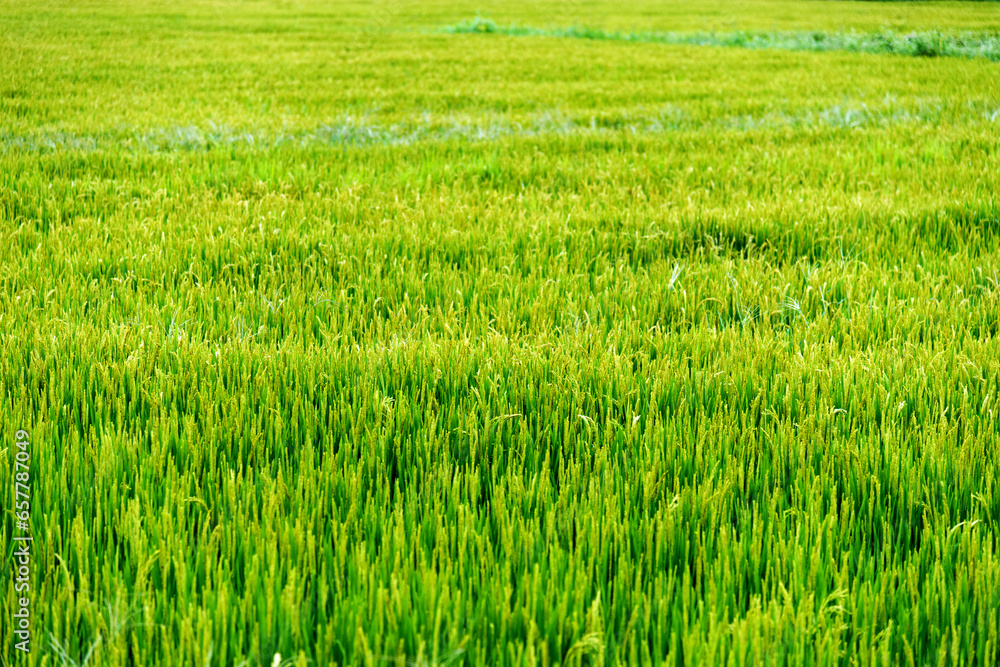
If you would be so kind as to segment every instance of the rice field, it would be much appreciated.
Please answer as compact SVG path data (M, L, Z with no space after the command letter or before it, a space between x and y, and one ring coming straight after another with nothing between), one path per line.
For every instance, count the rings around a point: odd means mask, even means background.
M968 665L1000 665L1000 51L1000 2L676 2L316 2L312 0L40 3L0 0L0 480L4 501L0 664L255 666ZM30 650L14 612L30 610ZM20 571L24 537L31 536L28 575Z

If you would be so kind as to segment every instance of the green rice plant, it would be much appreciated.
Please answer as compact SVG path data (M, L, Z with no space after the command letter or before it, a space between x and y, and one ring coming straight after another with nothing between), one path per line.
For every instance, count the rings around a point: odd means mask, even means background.
M1000 81L989 58L891 58L860 49L705 48L638 38L660 34L729 36L745 47L769 40L941 34L920 48L943 50L966 34L993 34L1000 24L990 6L778 2L587 5L590 33L558 34L545 23L578 10L525 3L490 7L489 36L440 33L479 8L418 2L395 6L128 4L6 6L1 29L0 144L0 428L0 487L14 489L19 428L30 432L32 652L22 662L41 665L706 665L995 664L1000 658L998 421L1000 304ZM15 570L3 568L0 640L14 646ZM545 39L503 39L508 26L536 25ZM23 532L6 511L0 532L4 545Z

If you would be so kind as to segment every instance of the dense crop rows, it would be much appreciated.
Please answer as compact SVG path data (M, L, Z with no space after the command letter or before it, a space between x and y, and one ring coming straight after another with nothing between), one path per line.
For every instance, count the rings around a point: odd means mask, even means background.
M1000 661L1000 150L1000 75L988 59L932 59L440 33L484 7L394 3L376 6L252 5L4 7L0 99L0 489L12 489L15 430L32 432L33 663L121 665L270 665L277 652L291 664L588 665L603 664L992 665ZM739 28L809 30L793 12L807 6L818 29L903 30L996 31L998 12L980 4L892 5L892 19L875 26L873 3L747 4ZM501 24L603 25L606 29L698 30L722 7L587 5L495 7ZM13 664L11 547L14 521L5 519L0 642Z

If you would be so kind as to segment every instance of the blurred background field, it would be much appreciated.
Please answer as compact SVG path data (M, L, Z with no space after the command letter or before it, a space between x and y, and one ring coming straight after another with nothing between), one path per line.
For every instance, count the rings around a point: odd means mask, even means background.
M327 664L608 665L995 665L1000 659L1000 506L997 399L1000 389L1000 64L984 58L680 45L452 30L475 20L552 32L572 27L629 33L884 35L945 40L998 36L1000 4L983 2L298 3L0 3L0 402L0 489L13 488L15 430L31 431L33 663L135 665ZM0 638L13 665L14 575L3 568ZM5 546L16 532L11 510L0 525Z

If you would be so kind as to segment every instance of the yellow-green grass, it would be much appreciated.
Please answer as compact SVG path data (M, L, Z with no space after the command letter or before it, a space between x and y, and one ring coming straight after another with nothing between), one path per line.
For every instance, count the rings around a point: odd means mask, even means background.
M994 665L1000 658L1000 507L997 400L1000 395L1000 77L990 61L768 51L439 33L439 28L479 14L519 25L702 30L725 5L581 5L592 19L576 22L534 5L203 5L3 5L0 138L0 487L12 495L16 429L31 431L33 664L78 664L99 639L88 664L269 665L277 652L294 664ZM733 9L745 29L996 29L996 4L746 3ZM0 526L5 552L0 640L13 646L12 512Z

